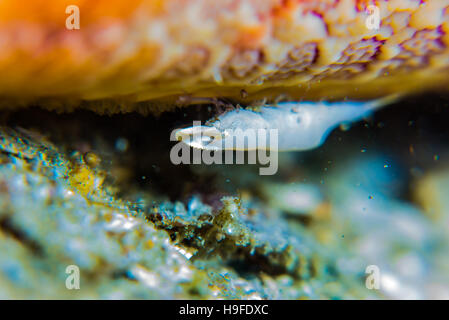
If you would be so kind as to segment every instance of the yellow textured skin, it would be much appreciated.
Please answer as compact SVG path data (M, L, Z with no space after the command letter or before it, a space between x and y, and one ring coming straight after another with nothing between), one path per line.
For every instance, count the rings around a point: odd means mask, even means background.
M248 101L264 98L274 99L283 93L292 99L314 99L371 98L393 93L414 93L422 90L439 89L447 90L449 82L449 0L319 0L282 1L278 0L153 0L105 1L69 0L5 0L0 3L0 94L4 102L16 101L24 105L44 99L67 101L111 99L119 104L117 111L129 108L127 102L152 101L188 102L190 97L229 97ZM64 26L68 15L65 11L67 5L77 5L80 9L80 30L69 30ZM367 9L371 4L379 8L380 28L370 30L365 23L372 13ZM111 107L108 103L93 105L98 110Z

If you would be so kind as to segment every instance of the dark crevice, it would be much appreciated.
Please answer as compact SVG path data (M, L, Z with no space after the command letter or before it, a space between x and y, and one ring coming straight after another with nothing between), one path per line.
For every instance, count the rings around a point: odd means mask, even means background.
M44 251L40 244L34 240L22 230L15 225L13 223L9 217L5 217L0 220L0 228L5 234L10 236L16 240L20 242L26 247L34 254L37 256L42 257L44 256Z

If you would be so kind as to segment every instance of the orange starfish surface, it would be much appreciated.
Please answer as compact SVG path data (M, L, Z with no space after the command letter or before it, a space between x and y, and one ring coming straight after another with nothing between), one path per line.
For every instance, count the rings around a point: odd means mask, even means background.
M449 67L449 0L254 0L95 0L5 0L0 2L0 95L7 101L19 101L25 104L44 99L88 100L111 99L136 102L140 101L172 99L176 102L181 97L227 97L243 99L253 99L286 94L294 99L303 98L371 98L392 93L412 93L423 90L447 88Z

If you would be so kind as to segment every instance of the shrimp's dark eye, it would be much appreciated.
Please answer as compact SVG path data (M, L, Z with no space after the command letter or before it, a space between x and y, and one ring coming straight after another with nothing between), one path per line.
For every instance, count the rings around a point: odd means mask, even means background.
M207 145L211 143L213 140L214 142L214 137L210 136L208 136L204 135L203 137L202 135L201 142L203 145Z
M231 128L236 129L240 128L242 123L242 121L241 121L237 119L238 120L234 120L231 125Z

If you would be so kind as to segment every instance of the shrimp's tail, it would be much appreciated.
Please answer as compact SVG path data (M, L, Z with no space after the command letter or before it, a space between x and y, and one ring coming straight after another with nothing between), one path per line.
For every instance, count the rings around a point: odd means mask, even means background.
M385 106L393 104L398 101L402 99L403 95L404 94L398 93L394 93L378 99L376 99L372 101L367 104L366 108L373 111L381 108Z

